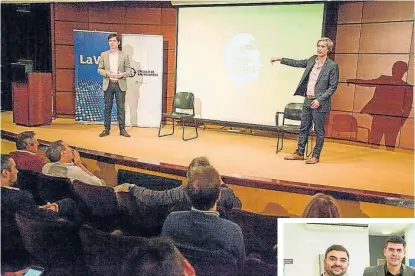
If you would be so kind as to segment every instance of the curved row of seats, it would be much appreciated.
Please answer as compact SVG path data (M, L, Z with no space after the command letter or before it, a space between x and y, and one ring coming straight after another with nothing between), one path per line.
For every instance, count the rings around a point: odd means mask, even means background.
M80 228L81 241L83 233L95 233L96 237L108 236L105 245L101 250L98 242L94 247L93 242L83 239L84 250L86 258L88 264L92 258L99 263L95 258L105 260L110 253L100 258L96 251L102 252L109 244L115 251L119 247L123 247L124 240L137 238L137 243L144 237L156 236L160 234L165 219L173 206L161 206L151 208L140 203L129 193L115 193L114 188L90 185L77 181L72 182L68 179L59 177L48 176L31 171L24 171L20 170L18 184L19 188L30 191L39 205L68 197L77 201L87 223ZM253 253L259 258L251 258L247 260L254 266L258 266L258 269L269 269L273 272L276 268L276 252L273 248L277 241L277 223L278 217L253 213L238 209L219 210L222 216L240 225L243 232L247 256ZM143 185L143 180L134 181L134 172L129 172L128 182ZM119 229L125 234L117 238L108 235L115 229ZM120 261L124 255L118 255L125 251L121 248L119 253L114 254L117 258L117 262L114 267L120 267ZM118 246L112 246L110 242L114 240L121 240ZM178 183L169 183L167 188L174 188ZM147 188L151 187L148 180L144 182ZM103 265L92 265L92 270ZM159 190L167 187L157 186ZM105 263L111 264L111 259ZM91 244L90 248L84 245ZM23 239L25 231L21 234ZM255 274L259 276L268 274ZM136 243L132 240L131 244ZM202 268L203 264L199 263Z

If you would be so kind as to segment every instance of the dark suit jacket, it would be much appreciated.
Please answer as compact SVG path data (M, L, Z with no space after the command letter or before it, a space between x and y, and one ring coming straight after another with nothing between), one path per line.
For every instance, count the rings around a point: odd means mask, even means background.
M56 219L62 216L72 219L77 218L75 202L71 199L64 199L57 202L59 209L58 213L48 210L39 209L39 207L35 202L32 195L27 191L16 189L10 189L2 186L1 191L1 225L2 249L7 250L23 246L21 242L20 235L15 222L15 214L19 211L23 211L40 215L46 219Z
M320 104L319 108L317 110L321 112L328 112L331 107L331 97L337 88L339 77L339 72L338 65L332 60L327 57L316 83L315 88L315 95ZM305 96L307 91L307 86L309 78L309 75L315 63L317 56L316 54L310 58L303 60L297 60L282 58L281 63L289 66L296 67L305 68L305 70L298 86L294 94L295 95Z
M365 268L363 275L364 276L385 276L385 265L383 264L381 265L373 266ZM415 276L415 268L410 267L405 265L402 265L403 269L403 276Z

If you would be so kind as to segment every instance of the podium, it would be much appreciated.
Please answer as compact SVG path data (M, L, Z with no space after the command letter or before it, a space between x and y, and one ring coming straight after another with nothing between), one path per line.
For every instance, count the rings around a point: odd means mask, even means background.
M24 78L17 78L12 82L13 102L13 122L18 125L29 126L37 126L51 124L52 120L52 77L51 73L35 72L26 72Z

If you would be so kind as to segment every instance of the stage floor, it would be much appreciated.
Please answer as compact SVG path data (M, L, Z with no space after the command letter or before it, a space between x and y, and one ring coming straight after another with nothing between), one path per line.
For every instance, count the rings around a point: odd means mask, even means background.
M276 139L207 129L199 129L199 138L188 141L181 141L181 129L177 128L175 135L159 138L157 128L142 128L132 127L126 128L132 138L119 136L118 125L113 125L111 135L103 138L97 137L103 129L103 125L90 125L77 123L72 119L55 119L51 125L38 127L26 127L14 125L12 118L12 112L1 112L1 129L15 134L27 130L32 130L36 132L39 139L50 141L61 139L73 146L116 154L146 160L152 163L160 162L178 165L187 166L194 157L201 156L207 156L213 165L222 175L231 176L243 176L249 178L264 178L322 185L344 188L414 196L414 152L398 149L394 151L389 151L383 148L371 148L366 145L326 139L320 163L313 165L307 165L302 161L285 161L282 157L295 151L296 140L286 139L284 143L284 149L277 154L275 153Z

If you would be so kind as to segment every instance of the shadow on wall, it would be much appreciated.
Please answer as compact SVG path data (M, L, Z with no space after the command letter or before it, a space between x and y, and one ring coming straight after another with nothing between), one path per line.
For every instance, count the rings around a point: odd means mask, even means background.
M397 138L401 128L411 113L413 102L413 85L402 80L403 76L408 70L408 64L402 61L398 61L393 64L392 71L392 75L382 75L375 79L348 79L346 84L353 84L365 87L374 87L375 89L373 96L362 109L359 113L371 115L372 119L372 123L369 132L369 144L380 145L383 136L385 141L385 145L389 147L395 147ZM356 128L350 132L357 131Z

